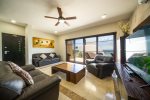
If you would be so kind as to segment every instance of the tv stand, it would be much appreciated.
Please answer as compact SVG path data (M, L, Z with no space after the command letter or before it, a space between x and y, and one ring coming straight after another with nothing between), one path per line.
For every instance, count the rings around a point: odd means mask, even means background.
M135 74L131 72L130 71L126 65L124 64L122 64L116 63L116 73L118 76L119 91L121 96L121 98L125 99L126 100L150 100L150 85L146 85L148 84L144 82L144 80L139 77Z

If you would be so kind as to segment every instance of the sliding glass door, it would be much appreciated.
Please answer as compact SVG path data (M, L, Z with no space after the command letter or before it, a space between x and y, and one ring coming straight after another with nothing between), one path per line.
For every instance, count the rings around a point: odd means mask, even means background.
M83 63L83 39L75 39L75 62Z
M66 52L67 50L66 59L67 61L79 63L83 63L83 58L84 60L83 54L84 56L83 51L83 39L73 39L75 40L70 40L66 41L66 50L67 48Z
M98 53L103 55L112 56L114 55L114 35L109 35L105 36L99 36L98 39Z
M82 63L84 64L86 59L94 59L97 53L98 54L109 56L113 56L115 61L116 53L116 33L109 33L111 34L97 35L89 37L88 35L88 37L84 37L72 39L66 40L66 61L78 63Z
M88 37L90 38L85 38L85 60L88 59L93 59L95 57L96 53L96 37Z
M66 41L66 50L67 48L66 60L69 61L74 62L74 40L68 40L70 41Z

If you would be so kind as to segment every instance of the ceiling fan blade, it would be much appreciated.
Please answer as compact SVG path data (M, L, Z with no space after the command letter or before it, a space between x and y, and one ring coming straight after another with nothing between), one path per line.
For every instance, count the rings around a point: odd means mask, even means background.
M71 25L68 23L69 22L64 21L64 23L69 26Z
M56 25L57 27L60 22L59 21L55 24L55 27Z
M60 17L62 17L62 12L61 8L57 7L58 12Z
M76 16L72 17L66 17L65 20L69 20L76 19Z
M46 16L44 17L47 18L57 19L59 18L54 17Z

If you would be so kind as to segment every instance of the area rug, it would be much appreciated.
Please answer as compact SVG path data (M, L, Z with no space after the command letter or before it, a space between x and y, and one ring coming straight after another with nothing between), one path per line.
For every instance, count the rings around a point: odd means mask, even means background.
M61 85L60 86L60 92L67 96L68 97L72 100L87 100L85 98L80 96L74 92Z

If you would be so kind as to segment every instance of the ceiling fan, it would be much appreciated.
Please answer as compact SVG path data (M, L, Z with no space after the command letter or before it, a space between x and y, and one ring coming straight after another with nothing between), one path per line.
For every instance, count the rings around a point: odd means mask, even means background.
M69 23L65 21L67 20L71 20L76 19L76 16L70 17L64 17L62 16L62 12L61 8L57 7L58 13L59 13L59 17L57 18L58 17L45 16L45 18L49 18L56 19L59 21L54 25L57 26L60 24L58 23L64 23L69 26Z

